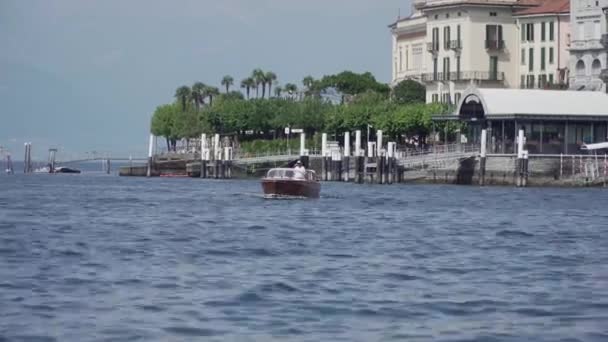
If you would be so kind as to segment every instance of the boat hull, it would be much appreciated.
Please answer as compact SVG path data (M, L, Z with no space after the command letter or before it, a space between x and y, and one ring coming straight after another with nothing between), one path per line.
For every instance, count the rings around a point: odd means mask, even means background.
M287 197L288 198L319 198L320 194L320 183L316 181L298 180L265 179L262 179L262 188L266 197L275 198Z

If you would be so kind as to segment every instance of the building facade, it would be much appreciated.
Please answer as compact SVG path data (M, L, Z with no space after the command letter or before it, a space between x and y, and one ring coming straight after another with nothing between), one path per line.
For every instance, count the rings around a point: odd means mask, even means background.
M520 36L518 53L519 67L519 87L530 89L535 88L548 89L567 89L569 80L569 51L571 35L570 28L570 0L546 0L538 6L519 11L514 14Z
M426 38L426 17L419 11L413 11L412 15L406 18L399 18L396 23L389 26L392 33L392 61L393 65L392 84L395 85L403 80L412 79L417 81L421 81L421 75L426 72L425 58Z
M608 7L608 0L571 0L571 12L572 40L570 50L570 88L574 90L606 91L606 83L602 79L602 71L608 68L608 55L606 46L603 43L603 39L606 39L606 25L607 20L603 8Z

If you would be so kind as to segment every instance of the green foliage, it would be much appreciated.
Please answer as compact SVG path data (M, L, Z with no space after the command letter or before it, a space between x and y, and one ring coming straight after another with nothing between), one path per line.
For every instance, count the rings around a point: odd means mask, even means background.
M362 74L358 74L350 71L345 71L338 74L325 76L321 80L319 86L321 89L334 88L343 94L348 95L355 95L370 91L376 92L387 96L390 90L388 85L377 82L374 76L368 72Z
M393 98L396 103L401 104L424 103L426 100L426 88L421 84L415 81L411 80L405 80L397 84L393 89Z

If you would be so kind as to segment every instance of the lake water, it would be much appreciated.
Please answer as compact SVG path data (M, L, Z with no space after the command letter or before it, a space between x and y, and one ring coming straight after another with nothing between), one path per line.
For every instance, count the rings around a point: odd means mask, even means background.
M0 341L470 341L608 341L608 189L532 189L402 185L378 186L324 183L320 200L264 200L258 181L219 181L192 179L138 179L87 173L79 175L0 175Z

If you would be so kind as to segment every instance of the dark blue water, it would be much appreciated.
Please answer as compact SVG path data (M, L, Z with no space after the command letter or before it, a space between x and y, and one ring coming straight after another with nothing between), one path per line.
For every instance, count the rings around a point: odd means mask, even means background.
M347 184L322 184L323 199L306 201L266 200L260 198L260 185L254 181L203 181L196 179L139 179L100 175L0 175L0 341L481 341L608 341L608 189L530 189L439 186L359 186Z

